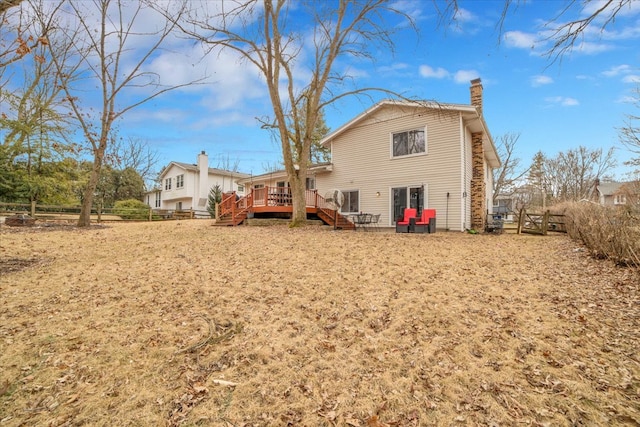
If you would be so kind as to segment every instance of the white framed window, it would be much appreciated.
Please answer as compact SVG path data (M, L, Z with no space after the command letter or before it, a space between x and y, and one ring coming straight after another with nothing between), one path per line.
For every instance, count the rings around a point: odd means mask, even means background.
M172 178L166 178L165 181L165 190L171 190L172 186Z
M158 208L161 206L161 194L158 190L158 192L156 192L155 201L155 207Z
M237 191L240 193L244 193L244 185L240 185L240 183L237 188Z
M426 154L426 133L425 129L415 129L413 130L393 133L391 137L391 152L393 158L420 154Z
M617 205L622 205L626 204L626 195L622 194L618 194L614 196L614 204Z
M183 174L176 176L176 188L183 188L184 186L184 176Z
M359 206L359 190L352 190L350 191L341 191L344 195L344 202L340 209L340 213L356 213L360 211Z
M307 177L306 180L306 190L311 190L316 189L315 178L316 177Z
M255 189L259 189L264 188L264 184L255 184L253 188Z

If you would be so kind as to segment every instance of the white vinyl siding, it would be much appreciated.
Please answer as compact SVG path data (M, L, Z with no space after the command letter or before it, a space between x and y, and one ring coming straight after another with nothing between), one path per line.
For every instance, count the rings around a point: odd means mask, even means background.
M437 209L438 227L444 226L447 209L447 193L449 193L448 222L451 229L461 229L462 217L460 186L462 181L460 130L459 113L437 110L424 110L418 111L385 107L343 132L332 143L333 172L317 177L317 185L320 192L333 188L359 188L360 211L381 215L380 222L381 226L391 226L393 222L390 189L408 185L423 185L429 188L424 204L426 208ZM390 158L390 135L411 129L425 129L427 154Z

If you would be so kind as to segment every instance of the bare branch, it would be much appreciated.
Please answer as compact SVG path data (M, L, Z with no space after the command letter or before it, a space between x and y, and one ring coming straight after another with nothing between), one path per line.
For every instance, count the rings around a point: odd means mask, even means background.
M412 18L385 0L358 0L331 2L320 0L296 3L295 11L290 10L291 2L284 0L251 0L237 1L221 0L217 2L194 3L191 9L179 19L173 18L173 11L168 8L161 10L166 18L171 20L188 36L208 47L209 52L233 51L258 70L265 79L273 110L273 119L262 119L263 127L278 131L284 163L292 189L294 210L293 224L305 222L304 190L308 159L322 108L345 96L366 92L371 89L358 88L344 89L344 83L348 80L346 72L337 70L336 61L342 57L356 57L374 60L379 47L393 54L394 26L389 25L389 17L399 17L416 29ZM311 22L313 29L308 31L289 15L295 13L309 17L304 22ZM302 74L310 76L304 83L297 77Z

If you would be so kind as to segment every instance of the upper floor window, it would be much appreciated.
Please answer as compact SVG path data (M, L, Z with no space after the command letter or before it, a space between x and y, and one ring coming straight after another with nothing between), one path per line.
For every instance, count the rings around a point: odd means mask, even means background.
M165 181L165 190L171 190L172 186L172 178L166 178Z
M393 157L405 156L415 154L426 153L426 147L425 132L422 128L421 130L414 130L396 133L392 134L392 151Z
M180 188L184 187L184 176L183 174L176 176L176 188Z

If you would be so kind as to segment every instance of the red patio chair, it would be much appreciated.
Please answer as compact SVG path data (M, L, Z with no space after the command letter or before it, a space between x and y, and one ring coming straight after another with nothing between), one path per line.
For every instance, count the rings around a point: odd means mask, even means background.
M414 232L419 233L436 233L436 213L435 209L423 209L421 216L415 223Z
M404 208L404 216L402 221L396 221L396 233L404 233L413 232L413 227L415 222L417 211L415 208Z

